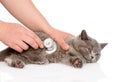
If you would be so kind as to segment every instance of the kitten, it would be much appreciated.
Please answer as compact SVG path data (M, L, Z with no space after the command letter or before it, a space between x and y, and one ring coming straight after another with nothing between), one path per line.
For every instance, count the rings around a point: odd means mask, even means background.
M14 50L10 48L8 48L0 52L0 61L5 61L9 66L18 68L22 68L27 64L41 64L39 65L43 64L56 63L61 63L78 68L80 68L84 65L82 64L89 63L93 63L98 61L101 55L101 50L105 47L107 43L99 43L94 39L88 36L85 30L82 30L81 34L76 37L74 37L66 41L66 43L68 43L70 47L71 48L67 51L62 50L58 44L56 44L57 46L56 50L54 51L56 52L48 53L46 52L47 48L46 47L42 49L36 49L36 50L32 48L28 49L28 50L21 53L19 53ZM49 38L46 34L41 32L37 32L36 34L41 38L41 40L45 41L48 37Z

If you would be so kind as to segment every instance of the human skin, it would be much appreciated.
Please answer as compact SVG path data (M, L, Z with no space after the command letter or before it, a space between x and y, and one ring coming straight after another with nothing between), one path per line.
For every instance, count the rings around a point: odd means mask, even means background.
M62 49L67 50L69 49L69 47L65 42L66 39L73 37L71 34L61 31L52 27L47 21L44 17L37 9L34 5L31 0L0 0L0 1L3 5L15 18L21 22L24 26L14 23L8 23L1 21L0 22L0 27L1 31L0 32L1 34L0 39L1 41L9 46L19 52L23 52L21 51L26 50L28 49L28 45L25 43L27 43L31 46L36 49L36 48L40 47L41 49L43 46L42 41L31 31L36 31L40 32L41 31L47 34L57 42L62 48ZM30 29L24 28L22 28L25 26L29 28ZM7 36L4 38L2 37ZM9 30L8 28L9 26ZM10 30L11 29L13 30ZM22 31L19 31L20 30ZM22 35L24 36L21 36Z
M15 50L19 52L23 52L21 51L26 50L30 47L26 44L28 44L35 49L39 48L37 47L42 47L40 48L44 47L40 44L42 43L40 39L35 35L35 33L30 30L19 24L13 23L8 23L0 21L0 41L1 41L5 44L9 46Z

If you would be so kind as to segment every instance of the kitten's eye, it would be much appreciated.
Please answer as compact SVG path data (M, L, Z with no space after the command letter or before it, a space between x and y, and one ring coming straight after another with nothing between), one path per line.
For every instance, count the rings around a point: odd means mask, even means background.
M101 54L97 53L96 56L100 55Z

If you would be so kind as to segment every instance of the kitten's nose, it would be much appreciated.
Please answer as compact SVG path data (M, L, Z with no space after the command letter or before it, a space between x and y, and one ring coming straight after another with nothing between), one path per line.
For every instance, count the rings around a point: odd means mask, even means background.
M94 59L94 56L91 56L91 59Z

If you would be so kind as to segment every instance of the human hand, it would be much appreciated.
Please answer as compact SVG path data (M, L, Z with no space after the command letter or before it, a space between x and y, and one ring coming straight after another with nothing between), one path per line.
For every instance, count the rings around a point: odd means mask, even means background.
M26 50L30 47L26 44L28 44L35 49L39 48L37 47L43 48L42 42L35 33L19 24L13 23L8 23L2 22L0 25L0 41L1 41L8 46L19 52L23 52L21 51Z
M55 29L53 29L48 32L49 36L51 36L60 46L63 50L68 50L69 49L69 45L64 41L73 37L74 37L72 34L65 32Z

